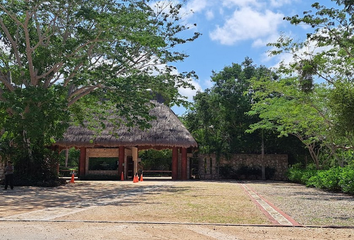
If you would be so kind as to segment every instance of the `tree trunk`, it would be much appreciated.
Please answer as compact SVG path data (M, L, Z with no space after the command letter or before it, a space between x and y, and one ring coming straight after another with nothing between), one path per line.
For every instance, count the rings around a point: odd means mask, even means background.
M66 152L65 165L65 167L68 167L68 162L69 154L69 150L67 147Z
M262 140L261 153L262 169L262 180L265 180L266 179L265 172L265 166L264 153L265 155L264 150L264 139L263 128L262 130Z

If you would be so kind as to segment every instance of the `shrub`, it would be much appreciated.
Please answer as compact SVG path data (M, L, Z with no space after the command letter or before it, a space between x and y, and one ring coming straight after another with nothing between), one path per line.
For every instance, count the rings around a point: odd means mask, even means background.
M276 170L275 168L267 167L265 169L265 173L266 179L273 179L273 178L275 174Z
M302 178L304 174L305 170L302 166L302 165L298 163L299 164L295 164L288 169L287 174L288 179L293 182L298 183L303 183L302 180Z
M236 174L235 171L231 165L226 165L224 166L220 166L219 169L219 173L220 177L227 179L232 179L236 178Z
M340 176L341 172L341 168L340 167L336 167L325 171L321 171L319 174L319 176L322 180L322 187L325 189L332 191L340 191L341 189L339 185Z
M300 164L294 164L293 166L288 169L287 176L289 180L296 183L300 183L306 185L308 184L309 179L316 175L317 170L315 169L313 165L310 165L306 168L305 168Z
M348 167L343 168L340 176L339 185L341 189L344 193L347 193L354 194L354 169L350 167L346 166Z
M120 176L116 175L108 175L92 174L88 174L84 176L80 176L80 180L119 180L120 178Z
M295 182L299 183L304 184L309 187L313 187L333 191L341 191L347 193L354 194L354 171L353 167L349 166L343 167L334 167L327 170L316 170L312 168L301 169L299 166L295 166L288 169L288 176L289 180Z
M262 170L259 168L255 167L241 166L240 168L236 170L236 174L238 175L253 176L261 176L262 174Z

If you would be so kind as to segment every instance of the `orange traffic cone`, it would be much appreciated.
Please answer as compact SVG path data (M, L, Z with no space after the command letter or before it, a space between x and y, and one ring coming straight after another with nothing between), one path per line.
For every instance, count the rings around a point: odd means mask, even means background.
M142 183L143 179L143 173L141 173L140 180Z
M74 174L73 172L71 178L70 183L75 183L74 178Z
M133 183L136 183L140 180L138 180L138 176L136 173L133 178Z
M122 170L121 177L121 181L125 180L124 179L124 174Z

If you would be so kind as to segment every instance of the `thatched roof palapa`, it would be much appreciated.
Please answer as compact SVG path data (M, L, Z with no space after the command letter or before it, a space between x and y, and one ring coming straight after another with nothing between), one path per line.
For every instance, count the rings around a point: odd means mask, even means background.
M54 145L64 148L75 147L116 147L120 146L131 147L137 146L144 147L169 148L174 147L183 147L187 148L192 147L197 147L196 141L171 109L167 106L161 103L154 102L155 107L150 110L150 115L157 117L150 122L151 128L144 130L139 129L139 127L129 128L122 124L117 130L112 123L105 122L106 126L107 127L98 133L82 126L70 126L65 134L63 139L55 143Z

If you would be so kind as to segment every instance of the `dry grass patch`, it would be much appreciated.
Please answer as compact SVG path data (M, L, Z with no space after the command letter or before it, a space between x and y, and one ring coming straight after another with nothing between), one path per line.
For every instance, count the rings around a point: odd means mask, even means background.
M83 212L69 218L93 220L128 221L145 221L168 222L218 223L247 224L266 224L270 222L267 219L238 184L223 183L215 182L177 182L162 187L129 201L119 202L113 206L109 205L90 210L90 215L84 216Z

